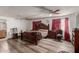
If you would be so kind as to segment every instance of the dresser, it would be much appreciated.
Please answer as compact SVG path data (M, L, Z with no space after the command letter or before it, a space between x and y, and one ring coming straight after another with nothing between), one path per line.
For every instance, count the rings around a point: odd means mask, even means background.
M75 53L79 53L79 29L75 29L74 34L74 41L75 49Z
M0 30L0 39L3 38L7 37L6 36L6 30Z

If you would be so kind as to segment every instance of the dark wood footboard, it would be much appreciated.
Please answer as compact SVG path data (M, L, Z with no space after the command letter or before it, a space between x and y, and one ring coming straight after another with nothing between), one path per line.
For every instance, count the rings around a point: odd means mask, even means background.
M42 39L42 36L40 32L25 32L21 33L21 40L26 41L33 44L37 45L39 40Z

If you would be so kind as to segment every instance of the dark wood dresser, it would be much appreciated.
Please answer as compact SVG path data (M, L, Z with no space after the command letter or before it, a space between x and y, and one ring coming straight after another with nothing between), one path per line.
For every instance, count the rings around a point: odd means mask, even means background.
M79 29L75 29L74 34L74 39L75 37L74 41L75 49L75 53L79 53Z

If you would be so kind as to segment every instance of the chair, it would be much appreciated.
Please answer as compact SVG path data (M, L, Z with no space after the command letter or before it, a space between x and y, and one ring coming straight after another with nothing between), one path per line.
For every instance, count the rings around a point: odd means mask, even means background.
M18 37L18 32L17 28L12 28L10 29L12 33L12 39L17 39Z
M57 31L56 35L56 39L59 41L61 41L63 36L63 31L61 29Z

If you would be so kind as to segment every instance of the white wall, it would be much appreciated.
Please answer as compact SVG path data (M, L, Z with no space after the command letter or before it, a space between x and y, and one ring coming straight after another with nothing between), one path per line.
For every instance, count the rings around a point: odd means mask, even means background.
M6 37L10 37L11 36L10 31L11 28L17 28L18 29L18 33L19 33L22 31L20 30L25 31L29 28L26 27L28 26L27 23L29 23L25 20L21 20L11 19L7 19L7 28L8 36Z
M18 29L18 33L20 33L21 29L23 31L29 30L28 26L29 28L28 20L23 20L11 18L5 17L0 17L0 19L5 19L6 20L7 28L7 37L5 38L11 38L12 34L11 36L11 32L10 29L13 28L17 28Z
M76 23L78 29L79 27L79 14L75 17L77 18L76 22L77 24Z
M20 30L24 31L28 30L32 30L32 22L35 21L41 20L42 22L46 24L49 23L50 27L50 31L52 27L51 23L52 25L52 19L59 18L62 20L67 17L68 17L70 21L69 20L70 24L70 34L72 37L72 29L78 27L76 25L77 21L75 20L78 20L79 16L78 18L79 15L75 13L75 14L65 16L59 17L46 18L42 19L32 20L23 20L11 18L5 17L0 17L0 19L2 19L6 20L7 26L7 37L5 38L10 38L11 36L10 29L13 28L18 28L18 32L22 31ZM79 24L78 23L78 25L79 25Z
M40 20L44 23L46 23L48 19L50 26L50 31L51 29L52 20L58 18L56 19L60 18L61 20L67 17L69 18L70 22L70 26L71 28L75 28L76 26L76 18L77 14L74 14L70 15L58 17L47 18L35 20L29 21L32 23L32 21L36 21ZM32 24L31 25L30 27L32 27Z
M58 17L47 18L35 20L30 21L31 25L30 24L30 29L32 29L32 22L35 21L41 20L42 22L46 24L46 22L49 23L50 27L50 31L52 28L52 20L58 18L56 19L60 18L62 20L66 18L67 16L69 19L69 21L70 25L69 23L70 27L69 30L70 28L70 35L72 40L72 29L77 27L76 23L77 21L76 22L77 18L76 16L79 14L75 13L73 14L64 16ZM48 21L50 22L47 22Z

